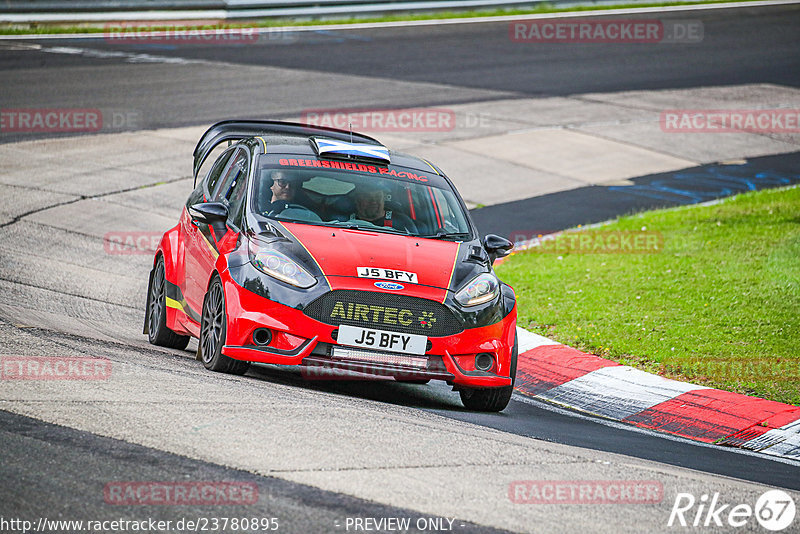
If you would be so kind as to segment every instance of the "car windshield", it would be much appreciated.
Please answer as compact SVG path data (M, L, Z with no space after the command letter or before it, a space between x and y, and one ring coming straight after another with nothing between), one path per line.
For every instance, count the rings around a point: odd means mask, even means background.
M471 230L462 207L450 185L439 177L430 177L413 170L399 167L382 167L346 162L321 162L327 165L343 166L339 168L306 167L302 168L289 164L298 161L281 159L279 163L263 162L257 166L252 194L252 210L259 215L278 220L336 227L344 227L443 239L465 240L471 237ZM306 162L320 164L320 160L300 160Z

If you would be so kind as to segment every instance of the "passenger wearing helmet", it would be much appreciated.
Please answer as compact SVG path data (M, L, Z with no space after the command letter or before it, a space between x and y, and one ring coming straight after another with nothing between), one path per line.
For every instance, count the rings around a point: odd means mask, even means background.
M381 227L390 227L402 232L417 233L416 225L409 217L395 210L387 209L385 203L386 198L384 190L376 185L368 184L362 184L356 188L353 196L355 203L355 213L349 218L362 220Z

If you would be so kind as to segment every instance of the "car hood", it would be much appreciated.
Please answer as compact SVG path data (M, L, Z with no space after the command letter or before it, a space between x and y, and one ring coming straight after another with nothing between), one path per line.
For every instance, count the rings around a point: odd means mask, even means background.
M341 285L331 278L343 277L358 278L357 270L362 267L396 270L417 274L417 285L446 289L450 287L459 249L459 243L450 241L418 238L381 232L328 227L291 223L282 224L315 260L325 277L329 279L332 287Z

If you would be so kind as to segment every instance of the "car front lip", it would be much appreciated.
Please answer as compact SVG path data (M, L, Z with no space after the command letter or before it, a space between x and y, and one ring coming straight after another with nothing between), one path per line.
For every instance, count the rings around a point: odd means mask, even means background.
M445 370L438 369L430 371L369 362L333 360L313 351L321 343L335 345L334 332L339 327L323 323L309 317L299 310L267 299L241 287L232 279L228 271L224 271L221 276L225 289L228 318L227 343L221 351L230 358L253 362L286 365L325 365L337 368L357 367L367 374L371 372L377 376L390 376L395 371L399 374L413 373L421 378L439 379L461 385L479 387L498 387L511 385L512 381L509 376L510 354L513 341L516 309L499 322L488 326L467 329L456 335L430 338L432 346L427 355L441 357ZM498 374L461 370L452 355L476 353L485 351L497 354L500 366ZM279 349L254 345L251 338L253 330L262 327L304 338L303 342L291 349Z

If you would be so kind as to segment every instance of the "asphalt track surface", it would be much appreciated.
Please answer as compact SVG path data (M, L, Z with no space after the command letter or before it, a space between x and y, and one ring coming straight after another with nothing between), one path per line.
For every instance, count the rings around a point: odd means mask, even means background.
M400 28L296 32L249 44L229 46L219 42L213 45L127 44L100 37L90 39L29 41L47 47L86 48L109 53L144 54L155 58L84 56L74 52L40 53L13 49L17 42L6 42L0 58L0 72L9 72L3 83L3 107L65 107L85 104L88 90L93 108L134 110L141 116L137 128L156 128L207 123L235 117L261 118L299 116L303 110L344 107L361 108L427 106L503 98L583 94L587 93L765 83L800 86L798 55L800 48L800 7L793 5L762 8L677 12L658 15L663 21L701 21L705 32L702 43L645 45L637 44L516 44L509 39L508 22ZM270 78L255 77L247 67L278 68ZM143 75L132 78L124 63L138 63ZM164 64L158 57L189 59L198 63ZM13 70L39 66L37 73L15 76ZM1 141L11 142L20 136L3 135Z
M706 33L701 55L694 44L645 47L631 45L524 46L508 42L505 23L302 33L288 46L277 41L236 47L219 46L174 48L63 40L38 43L47 47L76 47L197 60L176 64L153 61L135 78L124 67L130 56L92 57L73 53L19 50L5 42L0 50L3 108L81 106L89 89L94 107L137 110L142 114L137 128L171 127L207 123L223 118L288 116L313 107L426 106L513 96L572 95L596 91L676 88L745 83L773 83L800 87L800 8L787 7L668 14L665 18L702 20ZM21 482L0 489L3 515L37 515L86 508L85 517L97 520L101 504L96 487L111 479L141 480L183 477L253 481L269 499L267 513L293 518L288 531L317 531L346 515L415 517L415 512L393 508L283 480L264 477L0 411L0 441L3 445L2 479ZM540 440L625 455L795 490L800 489L800 468L761 457L606 425L601 421L554 410L541 403L515 398L503 414L488 415L464 412L445 388L361 383L305 384L296 373L261 367L249 373L252 379L406 407ZM668 199L639 195L624 201L598 200L594 190L579 190L476 210L475 217L483 231L514 232L503 215L521 206L542 218L525 221L521 227L553 229L599 221L633 210L662 205L687 203L685 199ZM247 66L275 67L275 83L267 88L247 82ZM797 169L797 156L789 155L750 162L762 169ZM331 81L314 73L334 74L341 84L336 90L315 84ZM636 184L677 179L672 175L643 177ZM575 208L592 198L595 211L588 215ZM38 67L36 75L14 76L12 70ZM27 331L61 344L58 333ZM0 142L14 142L31 136L2 135ZM431 83L428 92L402 82ZM463 531L488 529L461 522ZM203 514L204 510L181 509L181 515ZM176 512L163 509L156 511L166 519ZM165 359L161 365L171 367L175 359ZM74 341L90 345L89 338Z
M611 220L617 217L647 210L707 202L726 196L766 188L792 185L800 182L800 152L753 158L744 163L706 165L674 172L663 173L635 178L632 186L612 187L594 185L485 207L471 211L472 216L482 233L496 233L507 237L516 242L569 228ZM512 218L508 217L509 212L516 215Z
M323 530L336 531L345 527L345 517L410 517L415 522L422 515L411 511L382 505L274 478L257 476L249 473L63 427L0 411L0 440L4 446L4 460L0 466L0 475L4 481L16 481L20 484L4 484L0 490L4 516L41 517L56 520L60 517L68 517L73 520L113 520L123 518L134 520L150 517L176 524L179 520L215 517L208 506L194 505L171 507L152 505L133 511L126 507L99 515L105 504L102 489L110 480L189 480L226 481L256 486L254 493L259 497L256 504L226 507L227 517L277 518L280 532L317 532ZM459 532L504 532L459 521L455 526Z

